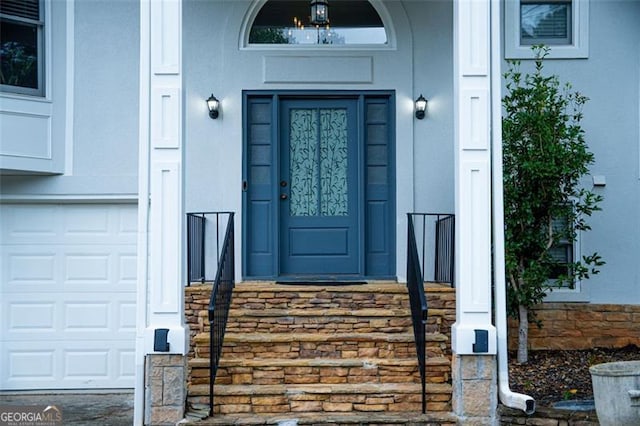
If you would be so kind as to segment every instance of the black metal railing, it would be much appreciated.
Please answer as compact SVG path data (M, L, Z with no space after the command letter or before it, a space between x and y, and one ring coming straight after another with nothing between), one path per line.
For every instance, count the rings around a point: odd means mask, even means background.
M213 282L216 272L221 260L221 253L222 239L221 230L225 229L228 222L232 220L233 216L233 212L199 212L197 213L187 213L187 285L197 282L203 283L208 282ZM216 233L209 231L213 225ZM210 265L215 265L215 267L206 267Z
M206 271L207 257L205 251L207 245L207 224L215 224L216 254L215 261L217 265L215 276L212 281L212 289L208 309L208 316L210 328L209 367L209 415L213 415L214 397L214 385L219 364L233 290L235 283L234 228L234 212L207 212L205 213L189 213L187 234L188 244L188 272L189 282L194 281L193 277L198 277L195 281L208 282ZM223 239L220 241L220 224L226 218L226 228Z
M422 276L425 282L431 282L447 284L455 288L454 263L455 235L455 216L451 214L431 213L409 213L413 223L415 239L421 266Z
M422 412L426 414L426 327L428 316L428 308L426 295L424 290L425 274L425 265L427 258L427 238L433 232L434 262L433 267L434 281L447 282L453 284L453 262L454 256L453 249L454 215L449 215L414 213L408 213L408 220L407 281L411 310L413 328L422 386ZM430 233L428 224L435 223L435 227ZM416 227L416 219L418 219L418 227ZM421 240L421 246L417 242Z
M412 214L408 214L408 240L407 263L407 283L410 300L413 327L420 372L422 388L422 413L426 414L426 325L428 314L428 309L426 296L424 290L424 284L416 240Z
M194 282L205 282L205 218L204 214L188 213L187 218L187 286Z
M232 293L235 283L234 229L233 213L230 213L226 231L219 260L216 276L214 281L208 309L208 316L210 324L210 375L209 379L210 407L210 415L213 414L214 393L213 388L218 368L231 300Z

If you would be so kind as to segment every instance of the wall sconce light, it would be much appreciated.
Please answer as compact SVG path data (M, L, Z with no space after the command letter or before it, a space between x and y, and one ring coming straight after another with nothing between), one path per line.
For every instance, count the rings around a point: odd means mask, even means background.
M219 101L212 93L211 96L206 100L210 118L214 119L218 118L219 114Z
M427 104L427 99L423 97L422 93L415 101L415 117L418 119L422 119L425 117Z
M311 11L310 20L311 24L316 25L326 25L329 21L328 10L329 4L328 0L310 0Z

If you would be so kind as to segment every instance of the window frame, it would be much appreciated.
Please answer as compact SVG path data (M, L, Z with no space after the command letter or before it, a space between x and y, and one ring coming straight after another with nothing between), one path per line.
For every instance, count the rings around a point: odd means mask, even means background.
M342 51L397 50L396 31L388 11L381 0L367 0L381 19L387 40L386 43L361 43L345 44L309 44L305 43L297 44L285 44L249 43L250 33L256 18L261 9L268 0L259 0L254 2L248 12L242 25L241 36L239 39L239 50L266 51L325 51L329 50Z
M44 0L38 0L39 8L39 19L35 20L14 15L0 13L0 18L19 24L35 26L37 30L37 88L33 88L4 84L0 84L0 93L4 94L23 95L33 96L42 98L46 98L48 59L46 45L49 38L48 31L49 26L47 21L48 17L47 4Z
M566 286L558 287L556 279L550 278L548 279L547 284L552 288L548 291L544 302L578 302L588 300L588 294L586 293L581 280L574 277L573 282L573 287ZM559 245L565 246L571 244L572 246L572 258L568 262L576 262L582 258L581 249L581 231L577 229L575 238L573 242L563 241L559 242Z
M571 59L588 58L589 54L589 0L571 0L570 4L571 10L571 42L567 44L549 44L550 51L547 59ZM504 0L504 49L505 59L535 59L535 54L531 48L532 44L521 44L521 0ZM554 0L545 0L549 3L554 3ZM539 41L543 43L544 39Z

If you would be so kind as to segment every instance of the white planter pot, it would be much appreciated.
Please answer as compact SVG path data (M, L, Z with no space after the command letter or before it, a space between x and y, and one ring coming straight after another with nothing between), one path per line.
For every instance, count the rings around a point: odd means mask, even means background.
M597 415L601 426L640 426L640 361L623 361L599 364L590 367Z

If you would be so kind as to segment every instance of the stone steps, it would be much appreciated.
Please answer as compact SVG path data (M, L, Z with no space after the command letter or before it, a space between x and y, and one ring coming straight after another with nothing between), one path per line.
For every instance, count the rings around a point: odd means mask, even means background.
M412 327L410 316L409 308L384 309L366 308L359 309L341 308L288 308L284 309L272 308L260 309L232 309L227 326L227 332L237 332L241 333L254 332L262 333L305 332L331 333L356 331L361 332L378 332L393 333L412 332Z
M215 400L214 414L233 414L242 413L265 414L283 413L344 412L421 412L421 385L412 383L375 384L367 383L343 384L240 385L224 385L215 387ZM450 411L451 384L427 384L427 411ZM190 388L189 401L192 405L208 402L209 387L205 385L197 385Z
M433 426L456 426L456 417L448 413L429 413L425 415L417 413L412 413L409 419L406 413L385 413L367 412L339 413L307 413L259 415L255 414L230 414L223 416L212 417L202 420L190 419L180 424L189 425L241 425L246 426L271 425L288 426L301 425L328 426L367 425L371 426L378 425Z
M413 333L353 333L246 333L226 333L221 357L248 358L350 358L355 357L408 358L416 355ZM427 353L429 357L444 357L448 343L448 337L439 333L427 333L426 337L427 345ZM193 339L196 357L204 358L209 356L209 333L200 333Z
M322 384L343 383L420 383L420 375L416 357L404 359L382 359L378 358L364 359L332 359L328 358L314 359L228 359L222 358L217 372L216 385L247 384L272 384L276 383L295 384L318 383ZM449 381L451 369L451 361L445 357L427 359L427 383L443 383ZM209 358L199 358L188 361L191 372L191 383L196 385L209 383Z
M430 308L427 328L427 411L441 416L442 422L421 414L421 385L406 285L393 282L379 282L361 285L295 285L258 282L245 282L236 284L214 390L214 416L201 424L276 424L284 419L297 419L298 424L375 424L374 418L380 419L380 424L454 424L447 416L451 409L451 371L450 326L455 319L453 289L438 286L428 293ZM207 316L208 293L205 285L202 289L189 289L185 292L186 308L193 311L187 318L191 331L192 357L189 361L188 406L192 415L208 413L209 391L209 328ZM410 419L422 419L414 423L406 423Z
M332 286L322 285L280 285L270 282L244 282L235 284L227 332L287 332L297 329L314 329L319 332L348 331L352 330L369 331L376 329L392 332L410 331L409 303L405 284L391 282L379 282L362 285ZM425 283L429 308L427 331L450 335L450 327L455 320L455 290L441 284ZM194 285L185 289L185 311L193 336L199 332L208 331L207 309L211 285Z
M335 285L326 283L320 284L284 284L267 281L246 281L236 284L235 291L240 298L236 299L236 304L265 301L270 305L282 305L286 302L289 307L309 307L313 305L325 307L339 307L347 303L351 306L367 307L368 301L384 299L387 304L390 300L396 300L398 306L402 306L403 294L407 292L405 284L389 281L378 281L362 284L343 284ZM399 298L394 299L392 295L400 295ZM260 306L266 308L275 306Z

